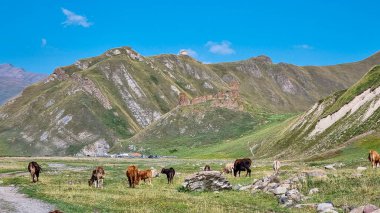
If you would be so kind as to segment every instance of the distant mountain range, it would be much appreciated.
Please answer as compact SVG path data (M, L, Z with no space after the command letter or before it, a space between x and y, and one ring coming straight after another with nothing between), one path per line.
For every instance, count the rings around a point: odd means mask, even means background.
M47 75L28 72L27 72L23 69L12 66L14 65L8 64L0 64L0 104L2 104L6 101L20 93L23 89L32 84L41 80L46 77L47 77Z
M165 54L146 58L127 46L109 50L97 57L82 59L71 65L58 68L45 80L26 88L21 95L0 108L0 155L101 155L107 152L138 151L149 154L167 154L185 152L192 148L211 146L240 137L253 131L277 119L278 115L303 112L320 99L340 90L349 88L374 66L380 63L380 53L358 62L331 66L298 66L285 63L274 64L268 56L261 56L231 63L204 64L186 55L171 55Z

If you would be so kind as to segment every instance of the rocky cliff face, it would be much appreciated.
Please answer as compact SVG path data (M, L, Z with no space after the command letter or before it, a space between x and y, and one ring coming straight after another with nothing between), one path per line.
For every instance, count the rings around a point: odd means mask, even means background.
M379 131L380 115L380 66L376 66L369 71L361 80L348 89L334 94L318 102L305 113L297 119L284 131L283 136L274 146L273 150L282 150L277 154L287 156L293 156L292 153L302 153L306 156L325 152L342 145L354 138L374 133Z
M300 67L282 63L274 65L268 57L262 56L243 61L208 65L201 63L186 55L162 55L150 57L144 57L127 46L110 50L99 56L80 60L69 66L57 68L46 80L25 89L19 97L5 104L0 110L0 154L17 155L71 155L75 154L96 155L120 148L120 140L128 139L141 132L151 134L147 130L158 124L169 127L172 117L177 125L178 131L170 132L173 137L189 137L200 132L206 136L210 132L220 131L212 141L225 137L235 137L243 133L231 127L230 122L234 118L234 122L245 126L234 125L246 130L265 122L265 117L256 118L255 112L279 113L286 112L296 112L307 108L324 95L352 85L372 65L380 62L380 54L360 62L344 65L324 67ZM186 105L187 110L183 110L177 105ZM200 131L197 127L197 122L203 125ZM183 122L177 119L188 119Z
M0 104L2 104L6 101L20 93L23 89L32 84L41 80L46 77L46 75L27 72L24 70L20 68L14 67L13 65L9 64L0 64Z

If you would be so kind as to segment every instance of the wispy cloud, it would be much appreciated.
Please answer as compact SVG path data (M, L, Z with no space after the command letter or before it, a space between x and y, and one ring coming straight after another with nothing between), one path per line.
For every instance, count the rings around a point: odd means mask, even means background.
M210 52L216 54L226 55L235 53L235 50L231 48L231 42L227 41L218 42L208 41L205 46L208 47Z
M46 47L47 43L47 40L44 38L42 38L41 41L41 46L42 48Z
M197 52L191 49L181 49L179 52L179 54L183 54L188 55L194 58L198 56Z
M300 44L298 45L294 45L293 48L298 49L308 49L309 50L315 48L313 46L306 44Z
M92 23L90 23L87 19L87 17L79 15L71 11L64 8L61 8L63 13L66 17L66 20L62 23L64 26L68 26L72 25L77 26L81 26L87 28L94 24Z

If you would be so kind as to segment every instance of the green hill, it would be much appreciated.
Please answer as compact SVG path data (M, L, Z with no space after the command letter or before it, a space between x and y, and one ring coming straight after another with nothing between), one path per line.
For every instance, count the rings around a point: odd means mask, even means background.
M299 116L290 123L288 128L279 133L279 139L261 145L256 152L264 155L268 150L272 150L273 157L285 157L289 158L325 156L335 155L341 149L347 147L361 147L360 143L365 147L374 147L370 144L378 144L380 141L379 132L380 113L379 109L380 105L380 66L375 66L371 70L349 89L337 92L318 102L307 112ZM350 148L344 152L351 152L353 148ZM353 143L359 143L354 146ZM371 141L369 143L363 141ZM360 153L364 156L366 154Z
M272 123L271 118L290 113L300 112L308 108L319 99L331 93L351 86L372 66L380 63L380 53L365 60L350 64L322 67L301 67L283 63L275 64L267 57L262 56L232 63L204 64L188 56L180 55L161 55L150 57L144 57L128 47L110 49L100 56L79 60L73 65L57 68L47 80L33 85L25 89L21 96L7 103L0 108L0 155L103 155L110 151L117 152L126 150L121 145L132 142L148 145L139 146L153 153L159 145L162 153L175 149L172 144L182 147L191 146L195 148L219 143L230 139L234 140L247 134L263 128ZM236 103L210 102L203 100L218 95L217 101L229 96L231 91L239 96L238 108L234 108ZM180 94L187 98L191 104L178 107ZM163 119L174 120L172 124L165 124ZM201 123L197 124L197 115L202 115ZM235 83L238 85L238 89L230 87ZM210 107L206 104L217 104Z

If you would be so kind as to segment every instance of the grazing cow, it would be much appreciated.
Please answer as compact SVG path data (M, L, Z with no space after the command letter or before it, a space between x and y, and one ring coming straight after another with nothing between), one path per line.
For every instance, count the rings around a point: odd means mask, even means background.
M152 181L153 174L152 170L149 169L149 170L138 171L138 175L139 179L144 181L145 184L146 180L148 180L148 184L151 185L152 185L151 181Z
M280 161L276 160L273 162L273 169L276 175L278 173L281 166L281 165Z
M175 174L175 171L172 167L168 169L163 168L161 171L161 173L166 174L168 182L168 184L171 183L173 183L173 179Z
M127 168L126 175L128 177L129 187L134 188L135 188L135 186L139 184L139 179L138 170L137 166L132 165Z
M105 173L103 167L99 166L94 170L93 169L91 177L88 181L90 187L91 186L95 183L95 188L103 188L103 183L105 175Z
M204 171L211 171L211 169L209 165L207 165L204 167Z
M233 174L234 168L234 163L227 163L223 169L222 168L222 173L224 173L229 174L229 173Z
M234 174L235 178L238 172L240 178L240 172L243 171L247 171L246 176L249 175L250 178L251 174L251 170L250 167L252 163L252 160L248 158L243 158L245 159L239 159L235 160L234 167Z
M376 151L372 150L371 150L369 152L368 158L372 165L372 168L375 168L376 166L376 168L380 166L380 156Z
M33 183L37 182L39 177L39 173L40 173L42 169L37 162L36 162L33 161L28 164L28 171L30 172L32 180Z

